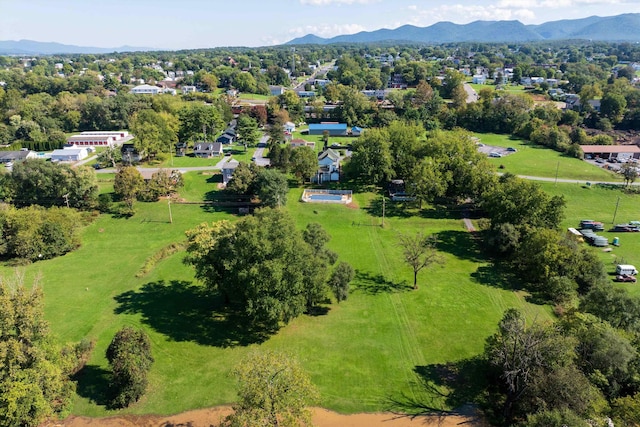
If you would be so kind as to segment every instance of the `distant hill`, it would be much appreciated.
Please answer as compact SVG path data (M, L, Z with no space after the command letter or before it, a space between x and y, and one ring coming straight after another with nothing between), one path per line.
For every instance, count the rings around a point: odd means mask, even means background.
M342 35L331 38L322 38L311 34L288 41L287 45L308 44L360 43L370 43L388 41L428 43L483 42L516 42L571 39L583 39L605 41L640 41L640 14L631 13L606 17L594 16L582 19L553 21L537 25L525 25L518 21L477 21L462 25L449 22L439 22L427 27L420 27L406 25L393 29L381 29L369 32L365 31L349 35Z
M49 42L41 42L29 40L20 40L18 41L0 41L0 55L41 55L64 54L95 54L119 52L144 51L158 50L153 48L125 46L110 48L86 47Z

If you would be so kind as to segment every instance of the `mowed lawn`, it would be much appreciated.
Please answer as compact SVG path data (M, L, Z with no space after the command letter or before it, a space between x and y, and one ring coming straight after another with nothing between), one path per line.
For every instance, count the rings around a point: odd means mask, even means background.
M563 228L570 227L578 228L581 219L590 219L602 222L606 231L596 233L608 238L611 244L614 237L619 237L621 243L619 247L610 246L611 252L606 252L598 248L593 248L604 262L608 273L613 277L616 263L628 263L640 268L640 233L630 232L622 233L608 231L616 224L623 224L635 220L640 220L640 195L626 194L621 189L594 185L590 188L585 185L573 184L565 184L541 183L543 189L552 195L559 194L563 195L567 202L566 217L563 223ZM635 295L640 296L640 284L619 284L619 286L626 288Z
M501 172L508 172L518 175L522 175L551 178L555 178L557 173L558 178L591 181L622 182L621 178L615 174L581 160L570 157L546 147L532 144L526 140L514 139L508 135L475 133L475 136L479 138L480 142L486 145L504 147L513 147L518 151L501 158L488 158L497 167L503 164L504 168L497 169Z
M322 224L333 238L328 245L357 270L348 301L327 306L327 313L300 317L263 342L258 342L244 328L244 321L226 317L218 301L204 295L190 267L181 263L185 253L178 253L159 263L146 277L135 277L147 258L170 243L184 240L184 232L204 221L237 218L229 213L212 211L195 204L171 204L174 224L170 224L167 203L136 203L137 214L127 219L102 215L83 231L83 246L69 255L27 266L27 276L41 275L46 305L46 316L56 337L63 343L89 338L98 342L92 357L79 378L78 395L71 410L74 414L95 416L113 414L104 408L107 365L104 352L116 331L126 325L143 327L151 337L155 362L151 370L149 391L140 402L119 413L172 413L233 402L236 398L235 385L228 372L248 351L258 348L279 349L299 358L321 392L320 406L346 413L386 410L390 400L408 396L433 405L444 404L439 396L422 388L415 371L425 372L441 363L461 361L482 353L486 337L491 335L506 308L521 307L530 318L550 319L550 308L528 304L525 295L501 288L493 268L480 253L461 220L434 209L408 216L388 205L384 229L376 211L368 209L376 204L379 197L369 193L355 195L358 207L299 203L302 188L291 189L287 206L300 228L313 221ZM411 289L412 270L403 263L397 241L398 233L418 233L439 233L439 247L445 258L445 264L420 273L418 290ZM186 199L196 199L198 192L215 191L215 182L207 182L212 176L188 173Z

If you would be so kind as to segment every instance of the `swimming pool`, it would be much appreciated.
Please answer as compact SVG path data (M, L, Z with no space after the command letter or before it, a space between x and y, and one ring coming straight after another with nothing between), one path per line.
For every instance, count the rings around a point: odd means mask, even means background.
M340 190L318 189L305 189L302 194L301 201L315 203L332 203L347 204L352 202L352 190Z
M307 197L311 200L318 201L342 201L342 195L322 194L311 194Z

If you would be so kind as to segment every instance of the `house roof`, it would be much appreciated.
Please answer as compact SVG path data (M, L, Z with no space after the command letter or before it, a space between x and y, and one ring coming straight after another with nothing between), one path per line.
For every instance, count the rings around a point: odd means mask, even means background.
M22 160L27 158L27 156L32 152L30 151L1 151L0 154L0 160L5 161Z
M342 130L346 131L347 129L347 124L345 123L320 123L316 124L309 124L309 130Z
M354 126L350 129L353 131L362 132L363 130L363 128L356 126Z
M52 155L53 156L59 155L68 156L79 155L83 152L87 153L85 148L66 148L64 149L57 149L53 150Z
M640 148L636 145L580 145L581 149L585 154L598 153L640 153Z
M216 141L220 142L225 141L231 141L233 140L233 136L225 133L216 139Z
M231 159L223 165L222 169L225 170L233 170L239 166L239 162L237 160L233 159Z
M340 157L340 155L335 151L330 148L327 148L318 155L318 160L321 160L327 157L328 157L333 161L337 161Z

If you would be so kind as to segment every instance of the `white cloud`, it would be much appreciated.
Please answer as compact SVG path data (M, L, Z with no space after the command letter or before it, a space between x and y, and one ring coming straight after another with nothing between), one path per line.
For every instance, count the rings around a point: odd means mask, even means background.
M505 7L490 5L489 6L460 4L442 5L431 9L412 9L412 15L409 19L409 23L418 26L427 26L442 21L448 21L460 24L478 20L494 21L501 20L512 20L531 21L536 17L534 12L526 7L525 3L530 0L501 0L504 1L521 2L522 6L512 7ZM405 24L406 22L396 24L393 28ZM564 1L562 0L553 0L556 1Z
M380 0L300 0L300 3L306 5L322 6L336 4L369 4L378 2Z
M578 7L588 5L618 5L632 2L621 0L500 0L498 3L498 7L502 7L507 8L511 7L530 8L555 8Z
M353 34L367 29L359 24L320 24L318 25L309 25L293 28L289 30L289 34L293 37L300 37L309 34L313 34L317 36L326 38L344 34Z

